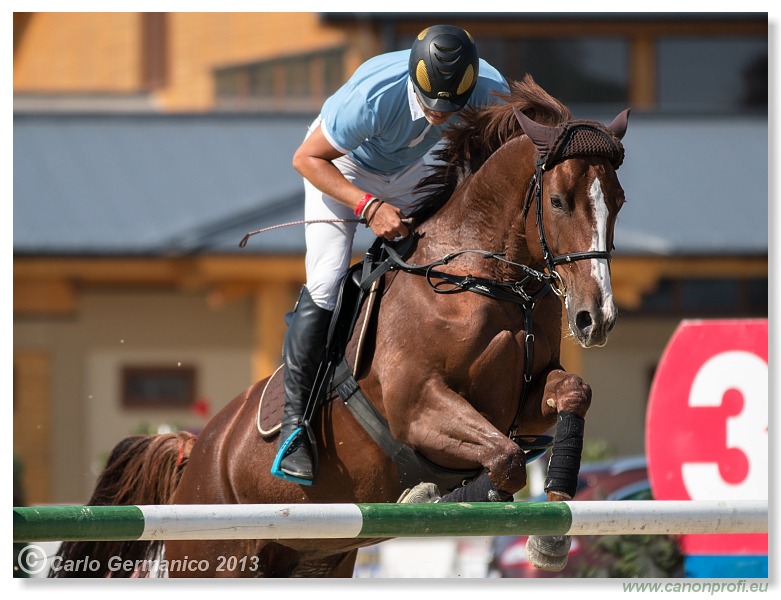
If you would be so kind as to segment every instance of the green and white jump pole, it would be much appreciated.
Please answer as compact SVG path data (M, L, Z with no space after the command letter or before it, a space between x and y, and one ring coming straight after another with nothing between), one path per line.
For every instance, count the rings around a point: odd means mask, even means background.
M14 542L82 540L157 540L379 538L446 536L656 534L741 533L764 533L768 531L768 502L764 501L569 501L559 502L396 504L285 504L120 506L106 507L72 506L14 507Z

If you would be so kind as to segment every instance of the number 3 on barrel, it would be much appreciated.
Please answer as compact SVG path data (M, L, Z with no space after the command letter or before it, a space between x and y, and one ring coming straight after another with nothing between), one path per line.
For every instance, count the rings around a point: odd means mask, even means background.
M732 500L768 498L768 439L767 434L768 367L766 362L753 353L742 351L732 351L719 354L707 361L696 374L688 400L689 407L719 407L730 392L741 394L743 402L738 414L726 417L726 450L723 464L728 463L736 450L742 453L747 461L747 472L744 478L735 483L725 480L718 462L683 462L682 467L683 482L690 497L694 500L704 500L717 499ZM735 457L739 462L742 457Z

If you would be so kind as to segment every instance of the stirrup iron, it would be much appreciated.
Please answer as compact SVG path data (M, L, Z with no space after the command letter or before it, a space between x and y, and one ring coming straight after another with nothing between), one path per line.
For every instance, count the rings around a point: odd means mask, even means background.
M291 445L295 442L297 437L301 435L307 435L307 429L302 425L295 429L291 434L281 445L272 464L271 470L271 474L276 477L284 480L303 485L314 485L314 479L307 479L290 475L282 471L280 467L281 462L285 457ZM317 464L316 455L313 455L313 463ZM313 454L317 451L314 449Z

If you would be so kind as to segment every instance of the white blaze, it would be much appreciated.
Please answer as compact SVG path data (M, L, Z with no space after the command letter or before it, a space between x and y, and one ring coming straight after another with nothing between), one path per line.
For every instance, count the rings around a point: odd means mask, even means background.
M607 247L607 232L609 212L599 178L595 177L589 190L589 196L592 201L594 211L595 227L591 251L610 251ZM610 278L609 263L607 259L594 259L591 263L592 275L598 283L602 293L604 318L608 319L613 318L615 311Z

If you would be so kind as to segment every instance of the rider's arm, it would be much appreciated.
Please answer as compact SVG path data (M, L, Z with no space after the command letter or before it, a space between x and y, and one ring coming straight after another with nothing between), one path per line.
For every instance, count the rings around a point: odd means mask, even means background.
M317 126L296 151L293 157L293 166L300 174L322 192L354 210L366 193L347 180L332 162L344 154L331 145L323 133L321 125ZM370 207L371 217L370 227L376 235L390 239L408 234L408 230L401 220L403 215L400 210L387 203L382 203L378 208Z
M293 157L293 166L300 174L322 192L351 208L353 210L363 197L364 192L349 182L331 162L344 154L333 147L328 141L322 131L322 126L318 125L296 151Z

